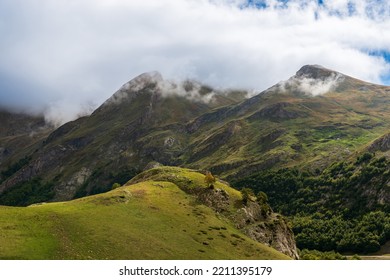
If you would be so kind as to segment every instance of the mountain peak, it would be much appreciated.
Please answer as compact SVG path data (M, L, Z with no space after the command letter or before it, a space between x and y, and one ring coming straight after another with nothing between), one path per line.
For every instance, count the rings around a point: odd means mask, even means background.
M163 81L163 78L161 74L157 71L152 71L150 72L146 72L134 78L122 86L120 90L130 90L128 89L138 90L144 88L146 85L156 83Z
M296 77L305 78L317 79L324 80L332 76L341 75L341 74L335 71L331 70L319 65L306 65L296 72Z
M101 107L104 107L111 104L118 104L125 100L131 101L138 93L147 87L155 87L159 84L163 82L164 80L161 74L157 71L150 71L152 72L147 72L140 75L134 78L125 84L108 99L103 103Z
M279 82L274 86L267 90L267 92L280 92L301 93L312 96L322 95L327 93L338 89L342 85L348 77L336 71L331 70L326 68L319 65L305 65L298 70L295 75L289 78L288 80Z

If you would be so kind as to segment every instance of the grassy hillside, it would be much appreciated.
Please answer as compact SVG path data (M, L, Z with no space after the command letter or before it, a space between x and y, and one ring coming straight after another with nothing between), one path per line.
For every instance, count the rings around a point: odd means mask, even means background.
M67 202L33 205L25 208L0 206L0 259L288 259L287 256L267 246L254 241L242 233L225 217L218 214L210 208L197 202L195 197L182 190L184 182L193 182L187 187L193 187L205 178L202 174L189 170L162 168L158 172L154 169L142 174L126 185L106 193L87 197ZM226 189L233 199L240 200L240 193L217 181L216 186Z
M257 171L274 167L283 167L296 166L303 168L318 169L322 170L331 163L348 157L390 129L388 124L390 117L386 110L390 95L379 87L368 92L360 92L353 89L340 93L330 93L323 96L311 96L280 91L273 89L240 104L234 107L217 118L210 117L201 119L196 131L191 134L190 143L191 153L183 155L184 161L190 167L195 168L206 167L214 172L229 178L236 176L248 175ZM376 102L382 97L383 103Z

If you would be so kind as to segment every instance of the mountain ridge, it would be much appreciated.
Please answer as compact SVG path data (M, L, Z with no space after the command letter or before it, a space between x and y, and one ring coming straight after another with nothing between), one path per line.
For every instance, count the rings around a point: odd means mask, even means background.
M30 153L38 147L39 143L48 136L48 135L54 128L51 124L47 123L43 115L38 115L19 112L14 112L8 109L2 109L0 108L0 166L8 165L20 158L25 156L23 149L29 150L25 153Z
M318 226L316 215L347 215L343 217L330 217L339 223L352 227L348 218L354 208L360 211L353 226L361 227L370 216L386 221L386 213L373 214L369 211L388 211L382 204L390 197L387 186L388 175L387 166L389 155L388 134L390 130L390 87L370 84L322 67L308 65L299 69L295 75L252 97L245 91L217 90L194 81L175 82L164 80L158 72L142 74L124 85L90 115L65 124L54 130L47 130L29 146L5 141L0 137L0 148L9 142L20 148L18 153L8 159L6 164L0 163L0 205L25 206L42 202L65 201L89 196L101 193L111 195L113 186L136 183L150 188L148 181L166 180L182 188L193 183L190 179L181 177L175 168L187 168L210 171L221 180L234 182L235 187L261 189L267 185L271 200L283 214L293 215L299 212L309 215L293 220L308 227L302 232L294 228L302 248L315 248L309 228ZM262 220L262 209L256 202L251 209L246 206L229 213L241 221L233 220L237 227L253 239L269 245L279 244L277 249L297 259L290 228L280 215L273 213L273 231ZM227 211L225 192L211 189L197 197L207 206L217 211ZM355 248L356 239L345 238L322 248ZM387 233L386 228L371 239L368 251L377 248ZM350 210L344 208L339 196L347 195L350 199L351 189L357 197L349 201ZM296 198L287 205L283 196L290 193ZM296 188L291 187L280 174L284 174L296 184ZM163 165L176 167L164 167L147 171L150 167ZM270 184L260 183L263 177L270 178ZM322 213L312 213L319 206ZM300 203L310 198L310 204ZM334 199L325 199L329 193ZM286 194L276 191L286 189Z
M47 181L62 178L63 185L56 188L56 199L70 199L77 193L86 194L107 190L114 179L110 180L109 170L141 170L152 160L168 165L186 166L197 169L208 169L227 178L244 175L259 170L289 164L325 168L326 164L342 156L347 156L378 137L390 127L385 125L390 118L385 106L390 100L390 88L368 84L363 90L361 82L352 78L344 78L343 83L347 82L349 90L341 93L329 86L329 93L318 95L302 94L299 87L293 84L283 90L277 85L250 98L236 100L227 98L224 94L207 87L187 81L179 85L169 81L165 82L160 74L153 72L140 75L120 88L112 97L121 103L112 102L110 98L89 116L67 123L53 132L36 152L32 153L32 160L0 185L1 192L21 182L43 174ZM328 78L338 73L321 67L308 65L298 70L296 76ZM218 96L218 103L184 96L177 93L182 90L199 94ZM107 185L101 189L93 191L99 181ZM93 173L97 177L84 186ZM330 157L323 157L320 153L326 153ZM305 164L307 158L313 160Z

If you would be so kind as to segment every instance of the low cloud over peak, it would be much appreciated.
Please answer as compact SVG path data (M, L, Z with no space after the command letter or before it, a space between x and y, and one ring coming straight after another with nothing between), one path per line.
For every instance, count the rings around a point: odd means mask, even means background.
M325 94L332 91L336 89L340 83L344 81L345 76L339 73L333 72L329 74L330 75L315 78L310 76L300 76L296 75L286 81L286 82L278 84L285 88L293 88L299 91L309 95L316 96Z
M150 88L157 93L164 97L173 96L178 96L187 98L189 100L206 103L213 102L214 96L217 92L213 89L196 81L192 80L176 81L163 78L159 72L155 71L144 73L138 76L126 83L107 100L103 105L119 104L123 102L131 102L134 97L145 92L145 89ZM219 94L225 94L225 91L218 91Z

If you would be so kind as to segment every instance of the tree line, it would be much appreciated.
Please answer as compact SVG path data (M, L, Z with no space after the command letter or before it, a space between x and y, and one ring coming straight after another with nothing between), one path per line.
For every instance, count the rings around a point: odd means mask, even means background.
M384 157L377 157L370 153L364 153L353 161L346 161L334 163L321 172L317 170L312 172L289 168L263 171L244 178L239 178L231 183L237 189L250 188L255 192L261 191L267 194L271 206L278 212L290 218L299 248L322 251L353 252L376 252L380 246L390 239L390 205L382 201L389 191L387 183L390 179L390 162Z

